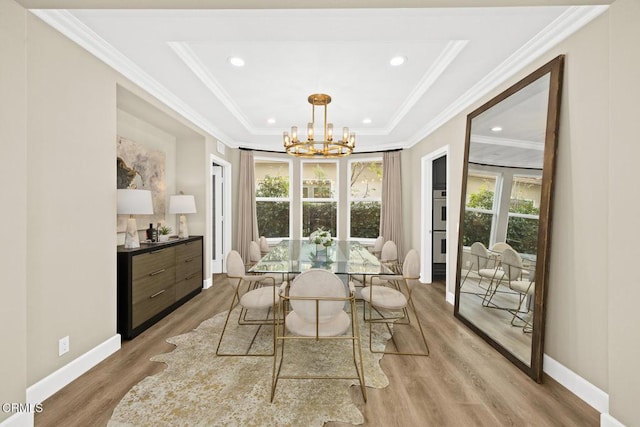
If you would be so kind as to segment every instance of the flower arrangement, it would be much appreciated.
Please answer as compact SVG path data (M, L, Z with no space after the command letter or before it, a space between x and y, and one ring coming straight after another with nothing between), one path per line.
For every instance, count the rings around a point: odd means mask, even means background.
M331 246L333 243L333 238L331 237L331 233L320 228L316 231L312 232L309 238L310 243L313 243L317 245L321 245L327 247Z

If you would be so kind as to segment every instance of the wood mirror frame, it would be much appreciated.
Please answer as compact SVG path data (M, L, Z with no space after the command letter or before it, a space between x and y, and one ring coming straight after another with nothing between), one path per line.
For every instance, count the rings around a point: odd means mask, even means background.
M564 56L560 55L469 114L467 120L461 199L457 268L455 294L454 316L461 321L508 359L537 382L542 382L545 327L545 302L548 283L549 255L550 246L554 174L558 133L564 62ZM537 242L537 250L535 262L535 292L533 298L533 330L531 334L531 350L529 364L519 358L496 337L494 332L492 337L487 331L460 312L461 284L463 265L463 245L467 184L469 169L469 152L471 141L473 119L494 107L538 80L549 74L547 113L546 118L546 129L544 137L544 151L542 155L542 178L540 196Z

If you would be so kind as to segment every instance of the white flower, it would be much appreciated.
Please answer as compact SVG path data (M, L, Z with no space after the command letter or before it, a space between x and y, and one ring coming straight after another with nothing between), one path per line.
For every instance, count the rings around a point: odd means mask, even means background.
M331 246L333 242L330 231L321 230L323 229L319 229L313 232L312 232L309 238L310 243L313 243L318 245L322 245L326 247Z

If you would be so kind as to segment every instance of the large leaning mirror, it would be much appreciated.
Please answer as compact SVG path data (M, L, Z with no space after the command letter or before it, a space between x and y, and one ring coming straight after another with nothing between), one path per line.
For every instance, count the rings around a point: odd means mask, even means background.
M547 285L551 228L551 211L564 56L559 56L468 115L463 178L456 286L455 316L472 329L537 382L541 382L545 321L545 292Z

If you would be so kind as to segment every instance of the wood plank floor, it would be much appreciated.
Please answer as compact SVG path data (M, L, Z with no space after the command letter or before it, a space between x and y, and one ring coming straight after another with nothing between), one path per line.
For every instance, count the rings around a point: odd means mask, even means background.
M351 393L354 401L363 412L367 426L599 426L599 413L547 376L542 385L536 384L453 317L452 306L444 301L444 283L420 286L414 294L428 335L431 355L426 357L383 356L382 365L390 380L390 386L381 390L368 389L368 402L364 405L358 387L352 387ZM144 378L164 369L164 364L149 361L151 356L173 350L174 346L165 342L166 338L187 332L215 314L226 309L231 296L231 287L226 285L224 277L215 276L213 288L203 292L132 341L124 341L120 350L44 402L44 412L35 415L35 426L106 426L114 408L130 388ZM411 341L397 331L398 343L411 345ZM338 423L328 423L334 426L343 425Z

